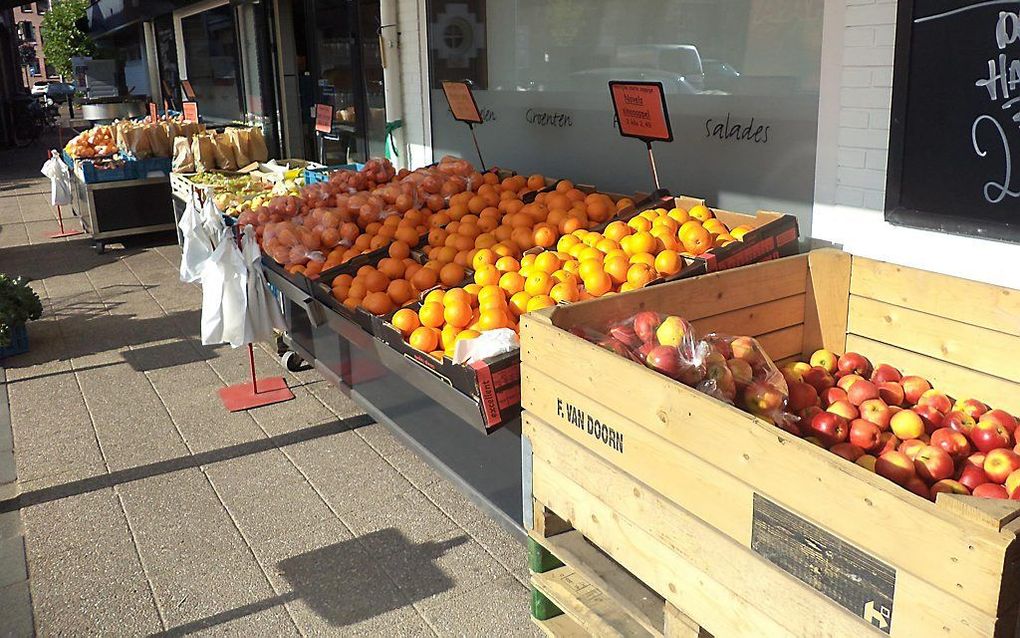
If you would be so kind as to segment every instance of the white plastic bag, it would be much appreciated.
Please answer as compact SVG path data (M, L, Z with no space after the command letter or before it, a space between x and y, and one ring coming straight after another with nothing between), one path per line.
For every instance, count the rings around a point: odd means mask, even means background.
M245 345L245 329L247 306L247 270L241 252L235 243L231 229L225 227L220 234L218 244L212 255L204 264L201 275L203 291L202 324L202 344L211 345L226 342L236 348Z
M246 343L263 342L273 342L276 330L284 331L286 327L279 308L269 289L261 264L261 253L253 226L248 225L243 229L242 242L242 253L247 269L247 328Z
M51 206L67 205L71 204L71 193L70 174L67 166L59 156L56 151L53 151L50 157L42 166L41 172L51 180Z
M512 329L500 328L484 332L479 336L472 339L461 340L456 343L453 359L454 363L463 364L468 364L509 352L520 347L518 336Z
M203 219L194 195L189 200L178 225L183 237L182 257L180 267L180 279L184 282L196 282L200 280L204 263L213 253L215 247L213 237L209 235L203 223Z

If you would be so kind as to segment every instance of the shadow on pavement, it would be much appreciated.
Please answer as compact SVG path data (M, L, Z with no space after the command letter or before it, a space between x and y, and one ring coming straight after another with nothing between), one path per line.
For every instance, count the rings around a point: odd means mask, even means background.
M353 625L452 589L456 583L436 565L436 560L448 551L469 541L469 537L464 535L441 542L412 543L402 532L394 528L386 528L366 535L317 549L285 559L278 564L279 569L292 588L290 592L212 615L156 635L168 637L180 637L270 609L279 605L301 600L333 627L342 627ZM400 591L377 569L378 562L399 557L402 567L406 568L407 578L402 578ZM362 543L368 546L385 546L388 551L387 557L365 554Z
M97 267L112 263L124 257L142 253L148 248L161 246L176 245L175 236L166 232L110 240L122 243L123 248L116 248L114 244L108 244L108 250L102 254L97 254L91 247L92 240L86 237L62 243L42 243L14 246L0 250L0 271L14 275L20 275L35 280L65 275L84 273ZM72 222L66 225L73 228L77 222Z
M283 434L139 466L23 493L17 496L0 502L0 514L64 498L80 495L134 481L259 453L343 432L372 424L374 420L366 414L308 427Z
M120 353L123 359L137 372L145 372L214 359L219 355L210 348L203 346L200 341L193 339L184 340L136 348L132 350L125 350Z

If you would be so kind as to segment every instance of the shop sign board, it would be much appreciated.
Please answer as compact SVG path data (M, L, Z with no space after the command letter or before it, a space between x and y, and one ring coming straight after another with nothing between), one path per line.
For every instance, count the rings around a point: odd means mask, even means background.
M471 124L481 124L483 120L469 84L465 82L459 82L443 81L442 87L454 117L459 121Z
M183 119L187 121L198 122L199 120L198 109L197 102L191 101L185 101L182 106Z
M320 133L325 133L327 134L332 132L333 116L333 106L326 104L315 104L315 130Z
M646 142L657 141L672 142L673 136L662 82L634 82L610 81L609 85L616 117L621 135L640 139Z
M886 220L898 224L1010 241L1020 241L1020 175L1015 168L1020 152L1020 14L1015 3L956 0L931 4L915 0L900 2L898 8L885 209Z
M158 119L158 108L155 102L150 101L148 105L149 115L152 122L156 122Z
M194 90L189 80L186 79L181 82L182 89L184 93L187 100L192 101L196 100L196 95Z

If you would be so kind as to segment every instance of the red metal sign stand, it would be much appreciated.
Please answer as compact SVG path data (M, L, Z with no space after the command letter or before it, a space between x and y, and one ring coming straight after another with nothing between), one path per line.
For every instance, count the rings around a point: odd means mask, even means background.
M283 377L271 377L258 380L256 370L253 345L248 343L248 350L251 381L219 389L220 398L226 409L231 412L241 411L283 402L294 399L294 394L289 390L286 381ZM239 247L241 239L240 233L236 233Z

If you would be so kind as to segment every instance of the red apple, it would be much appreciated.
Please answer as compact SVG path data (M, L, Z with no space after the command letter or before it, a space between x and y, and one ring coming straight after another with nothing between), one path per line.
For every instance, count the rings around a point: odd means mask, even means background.
M871 471L871 472L875 472L875 466L878 458L870 454L865 454L858 458L855 463Z
M872 369L871 362L865 357L857 353L849 352L838 358L837 369L842 375L856 374L866 378L870 376Z
M946 414L952 410L952 403L949 397L944 393L939 390L931 389L922 394L917 403L918 406L926 405L930 405L943 414Z
M990 481L994 483L1003 483L1010 473L1020 468L1020 455L1010 450L998 448L987 452L984 465L985 472Z
M969 436L976 424L974 418L962 411L951 411L944 416L941 425L963 433ZM929 405L924 408L930 411L936 411L933 407Z
M859 447L848 442L843 442L834 445L828 449L832 452L852 462L856 462L857 459L864 455L864 451Z
M1020 500L1020 469L1012 471L1004 482L1004 486L1011 499Z
M986 483L977 486L976 488L972 490L972 496L981 498L1004 499L1010 498L1004 486L993 483Z
M819 399L817 391L810 385L801 381L796 381L789 384L788 409L793 412L798 412L808 407L818 405Z
M952 477L955 468L952 457L942 448L931 445L925 445L914 458L915 470L919 477L930 484Z
M830 387L824 391L821 396L821 404L827 407L828 406L838 401L843 401L847 400L847 393L842 389L838 387Z
M1017 419L1005 411L1000 409L993 409L981 415L978 421L992 421L996 422L1012 434L1016 430L1017 424Z
M826 409L829 412L842 416L849 421L851 421L859 417L859 412L856 407L851 404L846 400L839 400L829 405Z
M758 381L747 386L743 394L744 404L751 413L760 416L767 416L773 414L782 408L784 396L776 387L769 383Z
M938 493L942 492L966 495L970 495L970 491L966 486L955 480L951 479L944 479L935 483L930 490L930 495L933 500L936 499Z
M941 448L945 451L953 458L954 462L964 462L972 452L971 446L967 438L963 433L947 428L940 428L931 433L931 445Z
M939 428L945 426L944 419L946 418L931 405L922 405L911 409L920 416L924 424L925 430L929 434Z
M975 452L968 456L962 464L966 466L969 465L983 469L986 456L983 452Z
M900 485L905 485L911 478L915 478L915 469L912 460L902 453L898 451L891 451L885 453L878 457L875 469L876 473Z
M871 400L879 399L879 390L877 386L871 382L866 380L860 380L852 385L847 392L848 399L854 406L859 406L865 402Z
M850 423L849 442L869 452L878 450L882 445L881 435L882 431L876 424L862 419L856 419Z
M887 364L879 364L874 370L871 375L870 380L877 385L880 385L887 382L899 382L902 376L899 370Z
M637 350L637 361L645 361L649 353L657 346L654 342L644 342Z
M897 449L900 452L904 454L913 461L916 457L928 444L920 439L909 439L902 442Z
M632 326L622 325L618 325L610 328L610 335L628 347L634 349L639 348L643 341L640 339Z
M987 421L976 424L970 431L969 437L977 450L987 454L992 450L1000 448L1010 448L1013 444L1011 435L1006 429L994 421Z
M838 358L832 351L821 349L814 352L810 358L810 365L822 368L831 375L835 373L837 369Z
M926 499L931 499L930 489L927 483L923 480L916 476L914 476L905 483L903 487L912 492Z
M826 447L831 447L846 440L849 432L849 424L848 420L836 414L829 412L823 412L816 415L812 420L809 427L811 435L818 438Z
M799 431L801 436L807 436L811 434L810 427L810 423L817 414L824 412L819 406L811 406L797 413L799 418L798 425Z
M746 361L753 367L760 365L763 361L760 349L756 346L756 342L752 337L742 336L734 339L730 342L733 358L741 359Z
M905 397L903 388L898 382L884 382L879 384L879 397L890 406L900 406L904 403Z
M651 368L669 377L674 378L679 376L680 370L683 365L681 358L679 349L673 346L663 345L658 345L651 348L645 359L646 365Z
M802 362L794 362L786 364L783 368L784 376L788 375L797 381L802 381L804 373L811 369L811 367L808 363Z
M820 395L827 389L835 385L835 379L823 368L815 366L802 375L802 380L815 388Z
M880 399L870 399L862 403L859 407L861 418L865 419L879 426L880 429L885 430L889 429L892 413L887 404Z
M633 329L639 339L643 342L647 343L655 341L655 334L661 322L660 316L656 312L650 311L643 311L636 314L633 319Z
M971 399L957 400L952 409L962 411L968 414L976 420L989 411L989 407L977 399L969 398Z
M978 467L968 464L964 464L956 477L958 481L972 491L978 486L990 482L982 467Z
M751 366L748 362L741 359L730 358L726 363L731 372L738 387L743 387L749 385L753 380L753 370Z
M837 379L836 386L842 389L848 393L851 387L858 382L866 380L859 375L853 374L848 374Z
M881 446L872 453L876 456L880 456L884 453L890 451L896 451L901 443L901 440L891 432L882 432L880 438Z
M930 384L925 378L917 376L906 376L901 379L900 383L904 390L905 399L905 403L912 406L917 404L923 394L932 388Z
M924 424L920 416L915 412L908 410L904 410L893 415L890 421L890 426L893 433L899 438L904 440L908 439L917 438L925 432Z
M808 436L803 439L821 448L826 448L822 441L818 437L814 436Z

